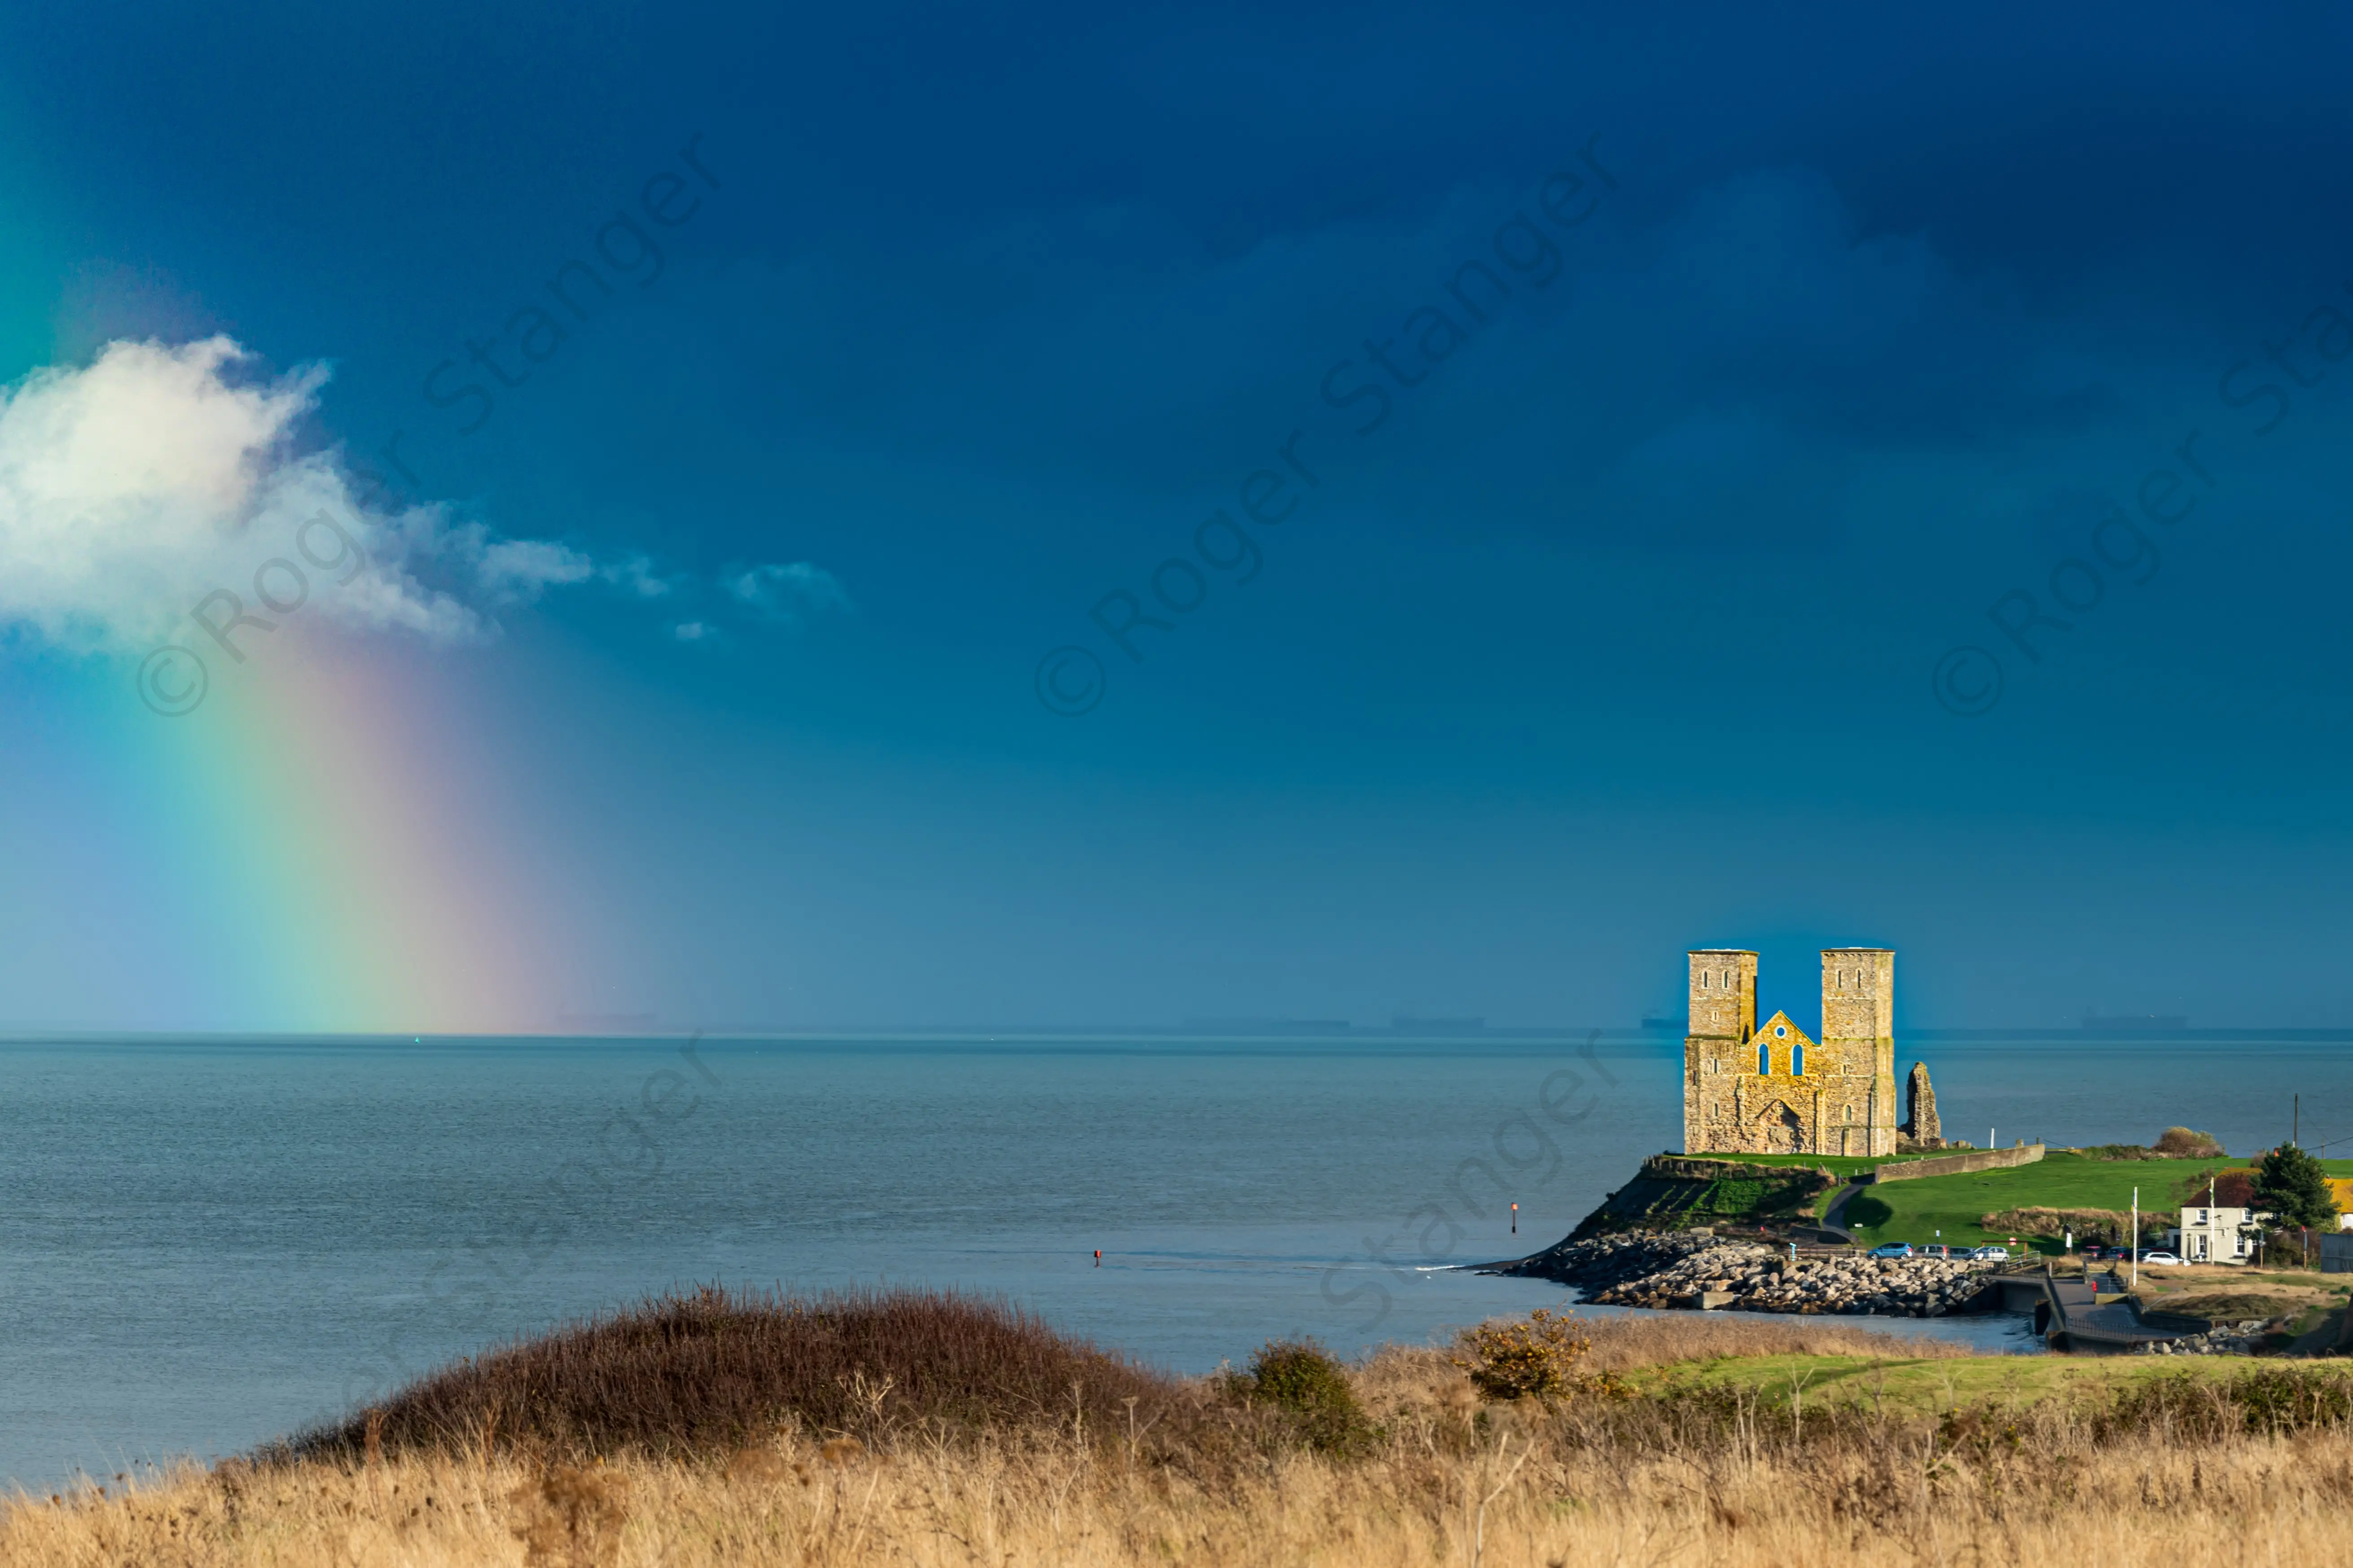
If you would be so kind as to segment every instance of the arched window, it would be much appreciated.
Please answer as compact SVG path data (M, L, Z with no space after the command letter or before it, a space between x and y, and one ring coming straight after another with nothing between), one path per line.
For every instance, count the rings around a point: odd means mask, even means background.
M1760 1044L1758 1047L1758 1059L1757 1071L1760 1076L1770 1075L1770 1049L1768 1045Z
M1803 1076L1803 1066L1802 1045L1792 1045L1791 1051L1792 1065L1791 1071L1794 1076Z

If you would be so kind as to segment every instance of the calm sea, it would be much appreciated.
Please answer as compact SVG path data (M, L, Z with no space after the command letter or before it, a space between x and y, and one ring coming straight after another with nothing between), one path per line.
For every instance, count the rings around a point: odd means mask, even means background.
M1167 1367L1197 1373L1279 1335L1311 1335L1343 1352L1565 1300L1557 1287L1475 1276L1447 1266L1520 1254L1558 1238L1645 1155L1679 1143L1678 1041L1570 1037L1419 1041L1085 1038L312 1041L19 1040L0 1049L0 1474L32 1487L181 1454L222 1455L343 1411L442 1360L659 1290L710 1281L805 1289L880 1282L953 1286L1001 1294L1065 1328ZM2143 1142L2175 1121L2216 1132L2234 1152L2285 1138L2297 1093L2307 1145L2353 1135L2352 1037L2332 1040L1935 1040L1904 1053L1929 1059L1949 1134ZM1983 1320L1909 1327L2015 1349L2014 1324Z

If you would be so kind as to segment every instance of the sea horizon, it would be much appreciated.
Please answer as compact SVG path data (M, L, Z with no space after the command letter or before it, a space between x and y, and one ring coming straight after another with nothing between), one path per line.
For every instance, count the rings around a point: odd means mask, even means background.
M1556 1285L1467 1274L1462 1266L1525 1255L1562 1237L1647 1155L1679 1146L1679 1047L1626 1035L1545 1039L1240 1041L1218 1037L454 1039L252 1037L0 1044L0 1100L14 1120L0 1169L18 1200L0 1220L0 1471L31 1485L132 1458L227 1454L342 1413L448 1359L662 1291L712 1282L810 1292L887 1283L975 1290L1036 1310L1056 1326L1175 1372L1205 1373L1274 1337L1313 1337L1345 1355L1571 1299ZM2197 1121L2240 1154L2286 1137L2296 1096L2309 1142L2353 1134L2353 1092L2317 1043L2250 1041L2230 1083L2187 1095L2169 1086L2203 1062L2203 1042L2143 1047L2121 1079L2104 1051L1991 1039L1930 1054L1949 1136L2146 1142L2173 1121ZM1938 1328L2000 1344L2014 1324Z

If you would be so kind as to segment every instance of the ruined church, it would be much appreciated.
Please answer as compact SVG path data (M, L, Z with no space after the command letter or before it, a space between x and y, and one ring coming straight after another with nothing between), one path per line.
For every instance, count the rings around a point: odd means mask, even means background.
M1689 954L1689 1020L1685 1046L1684 1151L1689 1153L1732 1152L1874 1156L1943 1146L1926 1068L1916 1062L1909 1074L1907 1115L1899 1125L1894 1076L1893 1005L1894 951L1850 947L1821 952L1821 1041L1811 1040L1778 1010L1760 1026L1757 1020L1757 953L1746 950L1693 950Z

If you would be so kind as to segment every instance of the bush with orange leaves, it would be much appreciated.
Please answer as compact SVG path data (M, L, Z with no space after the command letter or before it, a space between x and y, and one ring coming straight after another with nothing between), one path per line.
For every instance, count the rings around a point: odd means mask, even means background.
M1578 1393L1624 1398L1629 1390L1610 1373L1582 1373L1577 1369L1590 1346L1570 1316L1537 1309L1525 1322L1492 1322L1461 1332L1457 1346L1470 1354L1452 1358L1483 1396L1493 1401L1528 1397L1564 1402Z

